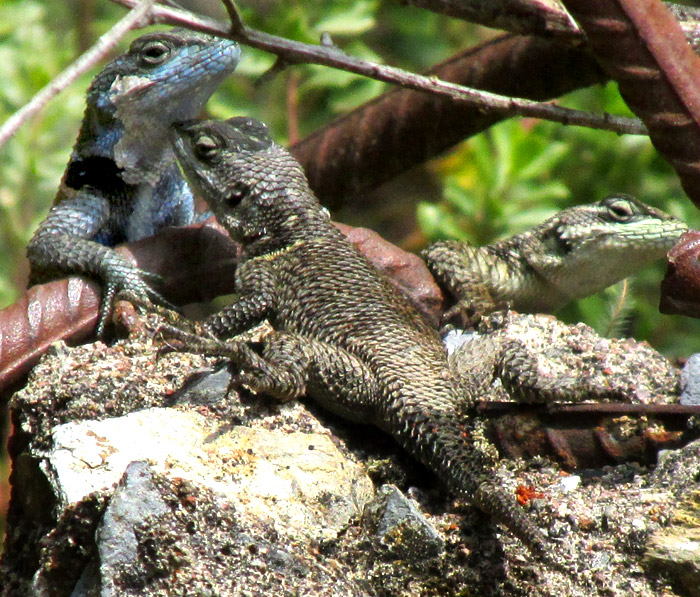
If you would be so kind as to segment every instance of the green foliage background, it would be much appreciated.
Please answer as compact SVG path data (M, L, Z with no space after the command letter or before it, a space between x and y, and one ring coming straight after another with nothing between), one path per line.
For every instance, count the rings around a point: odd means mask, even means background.
M676 176L645 139L515 118L465 142L418 172L436 192L422 198L415 215L423 242L449 236L483 244L530 227L565 206L598 200L611 192L628 192L687 221L694 228L700 224L697 211L682 193ZM241 3L246 22L253 27L301 41L316 43L322 32L329 32L337 45L353 55L420 71L489 36L494 32L397 3L374 0L340 1L269 1ZM84 93L97 68L69 88L38 117L24 125L15 138L0 148L0 308L12 303L24 287L27 269L23 248L49 208L76 135L84 106ZM0 122L5 120L72 61L86 43L108 29L125 11L104 0L0 0ZM243 113L267 121L278 140L285 143L297 128L301 137L385 90L384 84L348 73L311 65L298 65L262 83L255 82L274 62L274 57L246 48L240 68L212 98L207 110L215 117L224 118ZM662 316L658 312L658 286L664 271L662 265L640 273L632 284L632 298L626 301L627 318L617 331L646 339L670 356L685 356L698 349L699 323L686 318ZM620 294L619 286L567 309L563 315L569 321L583 320L600 330L607 331ZM566 105L590 110L628 113L613 84L576 93L563 100ZM366 210L359 217L371 228L378 215ZM383 200L405 204L404 196L383 194ZM415 234L403 244L419 249ZM123 48L140 33L134 32L122 43ZM409 223L413 227L412 211L404 207ZM406 230L407 222L396 222L396 230Z

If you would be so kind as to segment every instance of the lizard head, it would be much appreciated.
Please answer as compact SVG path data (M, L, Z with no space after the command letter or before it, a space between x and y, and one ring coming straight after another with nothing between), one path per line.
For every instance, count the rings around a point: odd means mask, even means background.
M595 203L577 206L563 210L533 230L530 238L537 238L539 249L537 259L530 261L537 262L537 271L549 279L557 279L559 286L572 296L586 296L630 276L643 267L661 258L687 229L685 223L628 195L616 194Z
M224 121L191 121L176 125L175 151L186 176L193 187L207 202L219 221L235 239L245 243L265 238L283 241L300 228L308 225L308 220L320 215L327 220L327 216L309 189L302 168L289 152L274 142L264 124L252 118L237 117Z
M223 79L235 70L240 58L240 48L236 42L184 29L174 29L144 35L133 41L127 52L110 62L94 79L87 96L100 107L122 109L126 106L137 105L140 111L157 111L156 117L160 120L164 116L168 119L167 125L197 116L210 96Z
M579 206L562 211L557 218L560 238L574 247L585 247L587 251L593 251L597 246L602 255L604 251L613 252L619 247L623 253L637 252L641 254L652 253L658 257L668 250L687 228L683 222L626 194L613 194L596 203Z
M111 62L95 77L88 92L85 122L79 138L84 154L113 158L116 164L125 171L126 182L143 182L129 179L132 172L136 175L145 171L158 171L154 166L168 153L167 162L173 159L169 143L169 128L173 123L196 117L218 85L235 69L240 58L240 49L237 42L183 29L145 34L133 41L128 51Z

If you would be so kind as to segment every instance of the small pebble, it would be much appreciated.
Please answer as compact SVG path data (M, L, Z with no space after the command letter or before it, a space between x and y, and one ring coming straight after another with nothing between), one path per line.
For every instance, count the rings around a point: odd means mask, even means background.
M631 524L632 528L636 531L645 531L646 529L646 524L643 520L638 518L634 518L631 522Z
M570 475L562 478L559 482L562 492L569 493L577 489L581 481L581 477L577 475Z
M471 331L467 332L457 329L451 329L443 338L443 342L447 350L448 354L451 354L463 344L471 340L477 335L476 332Z
M700 550L700 543L696 541L687 541L678 544L678 550L691 551L695 552Z
M596 570L606 568L610 562L610 555L607 553L602 551L595 554L590 565L592 570Z

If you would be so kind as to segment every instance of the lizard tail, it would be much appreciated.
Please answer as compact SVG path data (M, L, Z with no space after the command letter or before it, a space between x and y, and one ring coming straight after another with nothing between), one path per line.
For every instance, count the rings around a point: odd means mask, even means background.
M429 468L436 471L441 480L452 493L468 501L508 529L539 558L552 564L551 544L527 513L519 505L514 494L508 491L508 479L500 479L506 471L499 471L496 450L486 439L482 426L477 421L465 426L451 417L429 415L423 411L422 416L412 417L414 425L408 427L409 433L415 437L401 443Z
M481 510L506 527L536 555L541 558L547 555L548 543L543 534L528 516L526 512L519 508L515 499L507 495L502 486L492 481L484 481L478 487L471 498L473 504Z

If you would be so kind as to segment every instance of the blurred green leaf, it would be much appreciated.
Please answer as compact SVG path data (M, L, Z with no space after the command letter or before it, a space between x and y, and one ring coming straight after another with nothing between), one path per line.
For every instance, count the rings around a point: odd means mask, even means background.
M325 32L334 35L356 35L370 30L375 24L375 18L376 2L367 0L353 2L346 6L341 2L333 3L332 12L315 23L315 29L321 33Z

